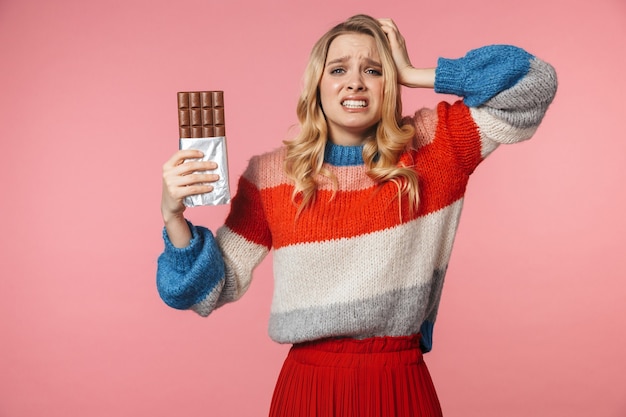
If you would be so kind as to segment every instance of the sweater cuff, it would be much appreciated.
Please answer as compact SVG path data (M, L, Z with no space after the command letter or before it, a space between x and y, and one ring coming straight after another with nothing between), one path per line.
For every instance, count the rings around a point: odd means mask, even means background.
M434 89L436 93L449 94L453 94L457 96L463 96L465 91L464 87L465 79L465 73L464 58L453 59L443 58L439 58L435 73L435 80Z
M202 300L223 282L225 275L225 264L221 253L211 231L202 227L194 227L188 222L193 235L189 245L184 248L177 248L172 245L166 233L164 233L165 249L158 260L157 281L157 287L161 297L167 305L177 309L186 309Z
M218 250L212 234L208 229L201 230L188 221L186 221L192 236L189 245L183 248L179 248L173 245L170 240L165 228L163 228L163 237L165 248L163 255L164 259L178 272L183 273L192 269L194 264L203 250L203 247L208 244L209 248L213 252ZM209 239L209 243L204 241Z

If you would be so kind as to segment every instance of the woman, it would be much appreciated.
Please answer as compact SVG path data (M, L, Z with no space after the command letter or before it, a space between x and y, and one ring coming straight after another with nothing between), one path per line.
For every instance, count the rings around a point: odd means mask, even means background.
M163 210L165 250L159 259L157 283L162 299L173 308L190 309L204 316L224 304L239 299L248 288L254 268L273 249L275 286L268 332L274 341L293 344L276 385L270 416L440 416L442 411L421 353L431 350L433 327L468 178L478 164L500 144L523 141L533 135L556 92L556 76L551 66L517 47L498 45L476 49L459 59L439 59L436 69L418 69L411 66L402 36L392 20L357 15L331 29L314 46L305 75L305 84L297 109L301 129L297 137L275 151L253 158L239 183L229 216L214 237L208 229L189 224L184 217L184 196L211 191L215 175L193 173L216 168L213 162L183 162L202 155L195 151L179 151L163 166ZM441 103L434 109L424 109L402 119L399 85L427 88L464 98L453 104Z

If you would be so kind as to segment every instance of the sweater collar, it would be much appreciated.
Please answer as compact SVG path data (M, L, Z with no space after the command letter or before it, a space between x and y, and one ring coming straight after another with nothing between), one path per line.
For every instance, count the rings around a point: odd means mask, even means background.
M363 165L364 162L362 154L363 150L363 145L347 146L339 145L335 144L328 140L325 147L324 162L336 166L350 166Z

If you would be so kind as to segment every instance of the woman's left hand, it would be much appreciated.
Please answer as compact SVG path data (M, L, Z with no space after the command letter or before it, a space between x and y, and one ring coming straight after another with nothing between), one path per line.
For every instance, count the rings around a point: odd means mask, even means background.
M409 87L419 87L432 88L434 85L435 70L433 68L423 69L414 68L411 63L408 54L405 41L393 20L388 18L382 18L378 20L382 30L385 32L390 43L392 55L396 66L398 77L398 82L403 85Z

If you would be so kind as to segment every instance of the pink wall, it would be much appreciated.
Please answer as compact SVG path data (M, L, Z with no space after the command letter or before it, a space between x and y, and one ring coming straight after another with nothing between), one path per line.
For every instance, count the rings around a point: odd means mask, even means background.
M447 417L585 416L622 417L626 414L626 259L624 255L626 224L626 137L624 130L626 6L623 0L571 1L525 0L423 1L403 2L348 0L244 2L178 0L56 1L3 0L0 4L1 213L3 221L0 246L0 417L69 416L257 416L266 414L274 382L287 347L272 343L265 334L272 286L270 261L261 265L249 293L238 304L222 309L208 319L166 308L155 290L155 261L162 248L159 206L161 165L177 147L176 90L225 89L231 173L236 180L252 155L279 146L293 123L301 76L312 42L330 26L357 11L395 19L407 39L414 65L432 66L439 55L454 57L485 43L515 43L555 64L560 78L560 92L533 141L500 150L479 168L470 187L435 334L435 349L427 357ZM190 209L190 219L215 229L226 214L224 207ZM435 103L435 94L424 91L405 91L406 110Z

